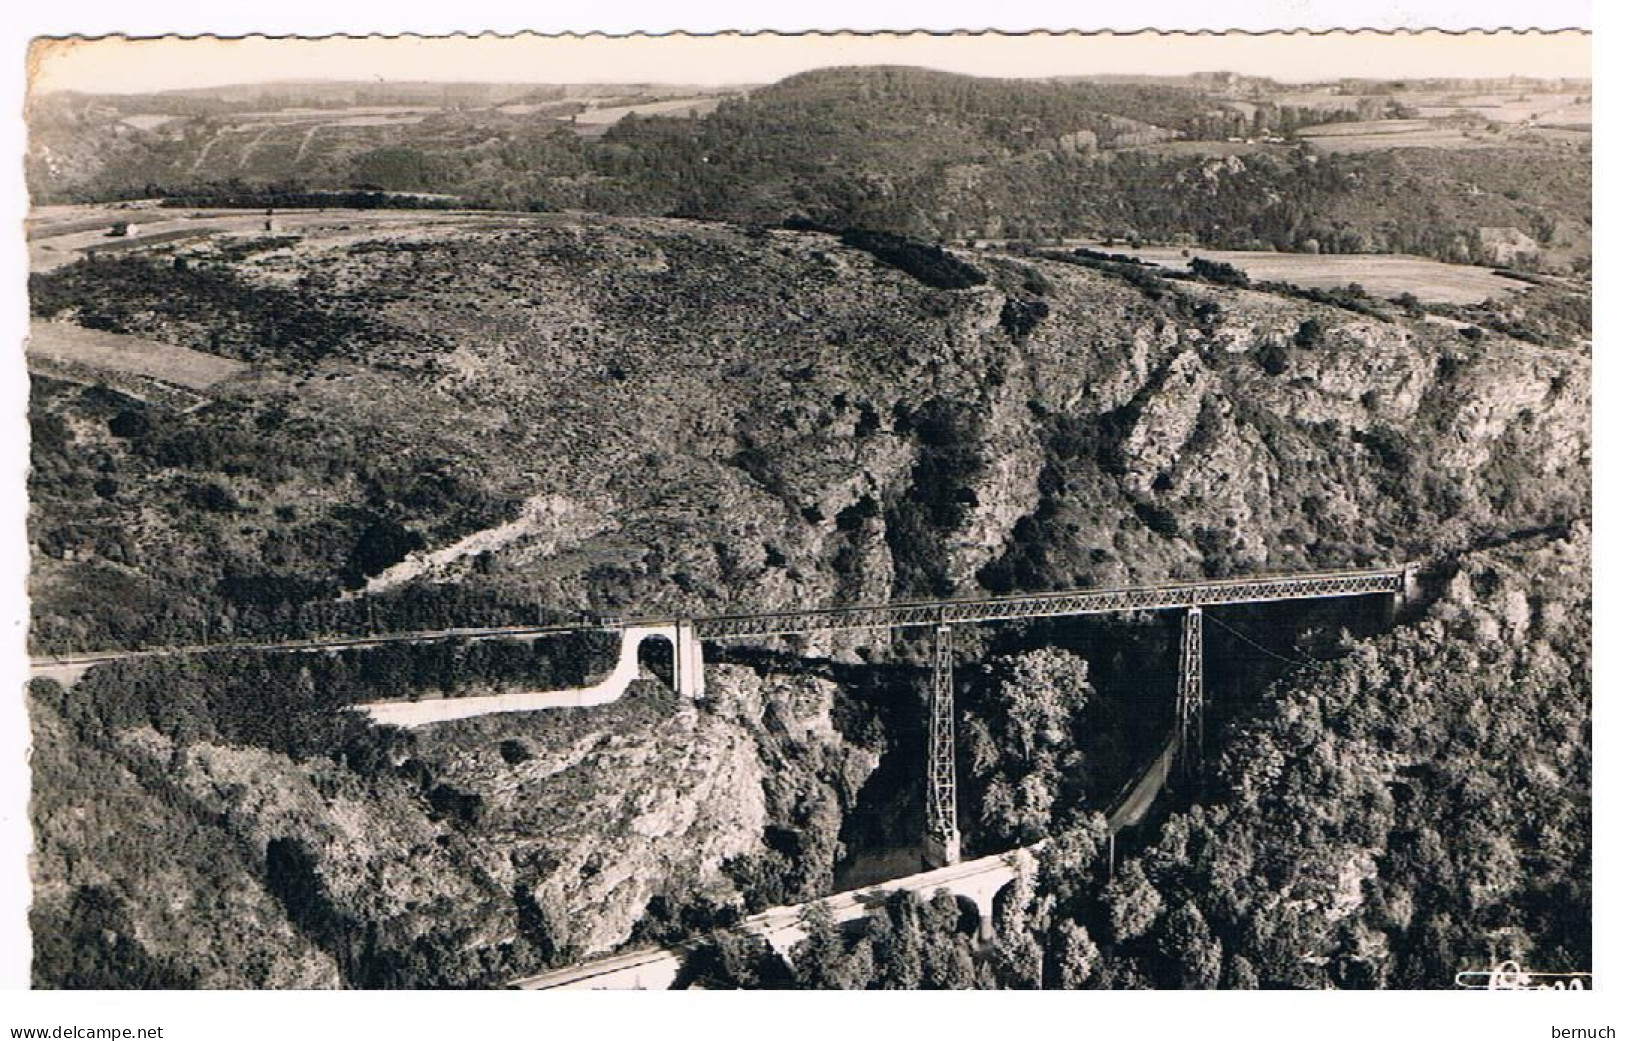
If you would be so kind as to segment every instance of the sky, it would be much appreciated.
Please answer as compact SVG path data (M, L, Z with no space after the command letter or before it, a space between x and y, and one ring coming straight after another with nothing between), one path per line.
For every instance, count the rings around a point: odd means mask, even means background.
M842 64L908 64L982 75L1030 77L1119 73L1166 74L1224 70L1297 82L1344 77L1589 77L1591 38L1584 33L1427 33L1238 34L880 34L564 37L518 36L288 39L284 38L37 40L29 53L31 89L121 93L282 80L411 80L505 82L647 82L713 84L770 82L805 69Z

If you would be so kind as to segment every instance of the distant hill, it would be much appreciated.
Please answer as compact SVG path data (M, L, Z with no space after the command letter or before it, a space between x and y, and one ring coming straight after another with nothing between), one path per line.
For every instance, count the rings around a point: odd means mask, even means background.
M689 84L633 83L597 83L571 84L426 81L314 80L280 80L128 94L101 94L65 91L41 95L34 103L48 105L73 102L116 106L125 113L198 110L202 111L249 107L381 105L385 104L444 105L492 105L532 99L579 99L644 95L675 96L738 91L744 87Z
M1443 149L1425 135L1345 155L1296 137L1304 127L1416 115L1401 89L1352 84L1312 91L1217 73L1171 80L991 80L906 66L816 69L752 91L663 85L277 84L126 98L51 95L32 108L28 178L37 203L168 196L193 204L281 204L313 188L446 193L474 207L683 216L765 225L795 219L837 227L862 226L942 241L1112 236L1228 248L1413 252L1456 262L1496 260L1494 244L1513 233L1537 244L1526 256L1561 269L1589 258L1589 133L1476 120L1483 128Z

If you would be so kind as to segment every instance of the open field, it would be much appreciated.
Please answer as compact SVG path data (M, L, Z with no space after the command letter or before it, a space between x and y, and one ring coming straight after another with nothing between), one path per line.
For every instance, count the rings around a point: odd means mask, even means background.
M125 208L121 205L93 204L34 208L29 220L30 271L42 273L67 265L91 253L131 251L232 237L256 237L264 235L265 216L258 210L230 209ZM518 221L532 222L548 218L536 215L497 212L325 209L278 209L275 214L276 234L319 232L342 238L352 229L361 236L375 236L385 228L406 234L431 225L474 222L485 225ZM139 226L139 233L127 239L108 237L107 229L117 221Z
M703 116L715 110L722 98L714 97L683 98L595 108L590 108L575 116L574 125L578 133L591 136L601 135L616 123L630 114L642 116L678 116L682 115Z
M148 114L126 116L122 121L123 124L144 131L153 130L165 124L173 121L182 117L170 115Z
M1446 149L1500 147L1507 143L1504 135L1468 128L1415 119L1329 124L1301 129L1297 135L1323 151L1338 153L1361 152L1402 147L1422 147Z
M1144 145L1133 145L1117 150L1134 154L1170 158L1178 158L1194 156L1212 156L1216 157L1247 156L1262 154L1290 154L1293 145L1254 141L1173 141Z
M1372 95L1330 93L1322 90L1305 90L1307 91L1285 93L1277 95L1272 98L1276 103L1286 107L1324 110L1329 112L1346 111L1358 111L1362 101L1379 100Z
M378 113L350 111L336 115L329 113L321 117L293 116L278 119L273 113L249 117L252 121L221 127L221 134L262 134L269 128L298 128L305 131L329 128L409 125L422 122L428 114L420 112Z
M1272 100L1287 107L1354 112L1360 111L1363 106L1396 104L1425 118L1471 114L1490 121L1506 123L1547 122L1579 122L1574 114L1584 113L1589 121L1590 95L1573 92L1529 92L1521 90L1481 93L1412 90L1369 94L1349 94L1318 90L1304 90L1275 95Z
M196 211L150 207L140 209L90 205L35 208L29 219L27 236L31 272L48 272L95 252L135 250L208 234L247 232L262 228L265 217L255 211L233 210ZM113 223L129 223L136 233L127 239L107 235Z
M264 216L250 211L187 211L154 207L137 209L106 206L63 206L36 208L28 220L29 269L34 272L46 272L76 261L91 253L127 244L129 248L160 244L204 230L213 232L246 231L263 226ZM135 232L134 237L123 239L109 236L108 232L114 223L128 223Z
M1303 128L1299 132L1301 136L1324 138L1408 135L1442 129L1430 121L1423 119L1396 120L1387 120L1328 124Z
M1233 251L1170 247L1129 248L1097 245L1090 248L1128 255L1172 269L1186 269L1192 257L1227 263L1242 270L1255 281L1280 281L1306 288L1340 288L1356 282L1372 296L1390 298L1408 292L1427 303L1474 304L1523 289L1524 283L1498 276L1489 268L1451 264L1408 255L1333 254L1301 254L1258 251Z
M1460 94L1416 95L1406 101L1424 117L1470 113L1495 122L1510 123L1540 122L1555 125L1570 123L1590 123L1591 107L1588 95L1555 93L1551 94Z
M241 362L139 337L94 330L58 322L35 321L31 326L26 350L30 358L150 378L193 390L205 390L246 370L248 366Z
M236 113L235 117L241 119L280 122L301 121L327 123L368 116L402 116L409 115L424 116L440 110L434 106L379 106L359 105L339 108L320 108L292 107L259 111Z
M1538 126L1569 127L1590 126L1593 121L1593 108L1589 102L1582 105L1576 105L1538 115L1533 120Z
M25 232L28 241L58 237L93 230L105 232L114 221L123 221L133 225L175 218L175 212L162 209L155 200L91 205L64 205L33 207L25 219Z

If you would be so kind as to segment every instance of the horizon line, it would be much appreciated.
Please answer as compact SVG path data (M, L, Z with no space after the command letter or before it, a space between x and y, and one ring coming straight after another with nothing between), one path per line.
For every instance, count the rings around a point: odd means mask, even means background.
M923 65L862 62L809 67L773 80L715 82L675 79L478 79L392 78L300 77L238 80L182 87L89 90L75 87L53 89L34 94L38 98L72 94L91 96L136 96L208 92L260 87L430 85L448 87L567 87L578 86L693 87L713 91L767 87L807 73L839 69L898 68L936 72L948 75L1017 82L1092 81L1144 79L1179 80L1229 76L1290 86L1350 84L1423 84L1435 82L1527 82L1540 84L1593 83L1592 75L1541 76L1518 73L1472 75L1334 76L1317 79L1290 79L1223 69L1199 69L1181 73L1145 72L1060 73L1030 76L969 73Z
M64 91L97 94L165 93L289 82L291 72L306 82L752 85L771 83L816 68L902 66L1006 80L1120 77L1187 77L1218 70L1286 85L1351 80L1470 80L1526 78L1532 81L1591 78L1593 33L1579 28L1568 30L1468 29L1213 31L1066 31L772 32L581 34L479 34L368 36L168 36L36 37L28 47L29 94L37 97Z

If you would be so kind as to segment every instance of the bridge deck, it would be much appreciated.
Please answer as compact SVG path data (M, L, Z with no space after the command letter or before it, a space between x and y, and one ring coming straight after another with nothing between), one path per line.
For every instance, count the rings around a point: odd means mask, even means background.
M1407 571L1403 567L1256 577L966 599L720 616L695 619L695 635L705 640L797 634L838 630L918 627L950 623L1021 619L1299 599L1403 593Z
M977 598L698 617L692 621L696 639L717 640L847 630L918 627L954 623L1009 620L1285 600L1404 593L1407 568L1391 568L1321 572ZM594 631L621 631L628 627L676 624L672 618L626 620L617 624L502 626L334 636L260 643L251 642L36 656L32 660L33 672L70 665L90 665L124 659L184 656L234 651L303 652L360 649L394 643L461 639L472 640L519 639Z

